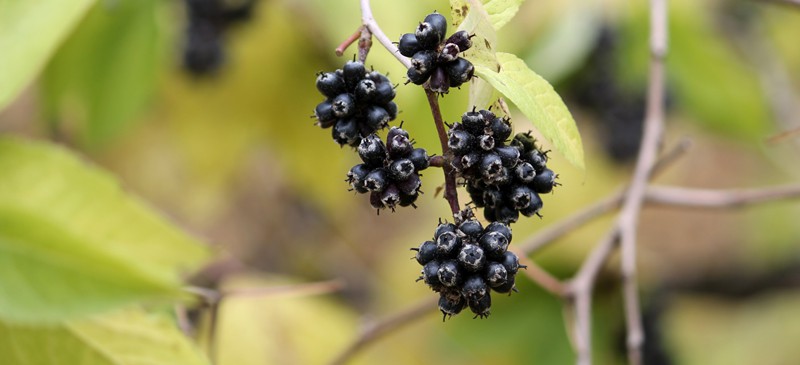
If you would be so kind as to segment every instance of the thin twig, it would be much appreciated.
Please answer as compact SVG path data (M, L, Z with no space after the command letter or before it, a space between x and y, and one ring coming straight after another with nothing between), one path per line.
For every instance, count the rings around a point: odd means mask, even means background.
M576 365L591 365L591 308L592 294L596 277L603 265L611 254L618 239L618 229L615 225L599 243L584 262L575 277L567 283L568 300L574 309L574 324L572 334L576 352Z
M795 7L800 7L800 0L760 0L761 2L777 4L778 5L783 5Z
M644 341L636 271L636 237L640 212L643 204L646 189L653 167L656 162L663 132L665 89L664 60L667 50L667 0L650 0L650 66L646 110L642 142L632 180L618 220L621 251L621 265L625 314L627 326L627 339L628 357L630 365L642 365L641 349Z
M385 48L407 68L411 67L410 60L400 54L397 48L381 29L375 20L372 13L369 0L360 0L362 19L362 23L375 37L381 45Z
M361 31L361 35L359 39L358 46L358 57L361 62L366 64L366 60L372 45L372 34L369 28L365 26L362 26Z
M521 270L529 279L550 293L557 297L562 297L566 291L562 282L551 274L546 270L524 255L518 254L520 265L526 266L525 270Z
M447 132L445 130L444 121L442 117L436 93L426 88L425 90L439 138L442 149L442 153L446 156L449 152ZM454 215L458 213L460 209L457 192L455 172L453 168L449 164L445 163L443 167L443 171L445 178L444 198L448 201L451 211Z
M352 357L367 345L400 328L410 324L415 320L420 318L427 314L433 314L436 308L438 298L432 296L418 302L412 306L392 315L368 324L364 328L356 339L330 362L331 365L338 365L345 364Z
M349 46L357 40L362 34L362 30L366 27L362 24L353 34L342 42L335 50L335 54L339 57L341 57Z
M740 189L722 190L696 189L677 187L652 186L647 189L646 199L649 204L684 207L715 209L725 209L738 208L750 205L774 201L800 198L800 185L788 185L783 186L755 189Z
M564 235L574 230L599 216L618 208L622 201L627 187L623 187L618 189L613 193L597 202L566 218L545 228L518 246L520 251L528 255L533 254ZM682 139L659 159L653 169L653 177L661 173L687 151L691 143L688 139Z

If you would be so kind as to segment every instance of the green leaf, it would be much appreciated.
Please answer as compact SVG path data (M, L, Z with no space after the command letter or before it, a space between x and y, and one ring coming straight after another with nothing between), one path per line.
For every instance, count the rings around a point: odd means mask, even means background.
M576 124L566 106L550 84L530 69L522 60L511 54L503 53L496 53L500 66L499 72L482 65L475 65L476 74L487 81L508 99L516 105L524 115L530 119L543 136L553 144L554 148L576 167L584 169L584 156L581 139Z
M455 25L459 25L468 15L470 8L476 5L481 5L485 10L494 29L499 29L509 22L515 16L524 0L480 0L480 3L476 0L451 0L450 3L452 20Z
M83 141L92 144L103 142L121 131L143 108L155 89L159 67L162 63L165 44L159 18L160 0L120 0L113 3L101 2L96 5L72 35L57 52L43 74L42 83L44 106L50 120L56 121L65 119L78 120L83 127L81 131Z
M161 316L148 314L140 309L129 309L100 317L50 326L34 326L4 323L0 320L0 351L3 355L3 363L17 365L56 365L69 364L92 365L146 365L159 364L182 365L208 365L209 361L168 319Z
M470 10L459 26L458 30L464 30L473 35L473 46L462 55L474 65L482 65L491 69L499 70L499 65L495 55L494 45L496 44L496 32L491 23L489 16L481 4L476 3ZM486 82L477 78L473 78L470 82L468 110L474 107L485 108L495 101L497 93L494 88Z
M0 171L4 172L0 184L0 318L13 321L54 321L106 310L143 300L172 299L179 297L182 283L181 276L201 264L208 255L205 248L169 223L137 199L125 193L113 178L60 148L16 139L2 138L0 142Z
M37 74L57 47L66 37L70 31L80 20L94 2L94 0L72 0L67 7L62 0L42 0L38 1L16 0L0 0L0 48L3 54L2 68L0 66L0 111L7 106Z

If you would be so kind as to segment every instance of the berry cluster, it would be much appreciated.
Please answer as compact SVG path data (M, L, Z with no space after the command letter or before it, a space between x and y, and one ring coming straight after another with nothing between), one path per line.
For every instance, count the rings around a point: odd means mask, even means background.
M398 50L403 56L410 57L412 66L407 71L408 80L420 86L430 79L430 90L442 94L447 93L450 87L458 87L469 80L473 76L474 68L471 63L458 55L471 47L471 36L465 31L459 31L445 39L447 27L447 21L441 14L431 13L419 25L414 33L407 33L402 35L398 43Z
M198 76L213 73L223 64L225 56L223 41L224 34L230 26L248 19L251 14L256 0L246 0L235 6L230 6L221 0L185 0L187 9L188 23L183 59L184 67L193 74Z
M484 228L474 217L471 210L465 210L456 216L456 224L440 222L431 241L426 241L416 248L416 259L423 267L419 280L423 280L432 290L440 294L439 307L445 317L459 314L467 305L477 317L485 318L490 314L491 298L490 289L500 293L509 293L515 289L515 276L520 266L518 257L507 249L512 237L511 229L505 224L494 222Z
M491 111L485 110L477 111L473 110L462 115L461 123L453 123L448 133L448 146L453 155L452 165L462 178L468 181L481 182L485 185L496 185L506 183L511 177L510 169L516 166L520 155L519 150L505 144L512 133L512 129L508 119L496 117Z
M353 167L347 175L347 181L357 193L370 193L370 204L378 210L386 208L394 210L397 205L404 206L413 206L420 192L421 184L419 172L429 167L429 158L425 149L421 148L414 148L407 132L399 127L392 127L389 131L385 145L376 134L371 134L362 139L357 149L359 155L363 163Z
M534 138L530 134L524 133L518 133L513 139L510 147L516 150L515 155L519 157L512 163L496 162L498 173L501 177L490 180L485 178L479 179L473 178L469 175L464 175L467 191L476 207L485 207L484 215L487 220L501 222L508 224L517 221L520 213L526 216L538 215L543 203L539 195L549 193L558 183L554 180L558 177L553 171L547 168L547 154L536 147Z
M316 106L314 115L322 128L332 128L332 135L334 140L341 145L359 146L362 138L388 126L389 121L394 120L398 110L397 105L392 101L395 96L394 87L386 76L375 71L368 72L362 62L354 61L348 61L343 68L332 72L320 73L316 80L316 87L327 99Z

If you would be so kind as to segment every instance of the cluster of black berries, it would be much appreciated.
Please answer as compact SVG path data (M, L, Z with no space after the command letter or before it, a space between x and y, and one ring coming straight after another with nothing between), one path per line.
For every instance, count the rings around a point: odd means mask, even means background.
M536 148L534 139L528 134L517 134L510 145L506 143L512 132L511 124L507 118L500 118L488 110L473 110L463 115L460 123L454 123L448 133L448 146L452 154L452 166L463 180L474 204L478 207L485 207L484 216L488 221L507 223L516 222L520 213L526 216L537 214L542 207L542 201L538 194L549 193L555 184L555 176L552 171L546 168L547 155Z
M385 145L376 134L371 134L362 139L357 149L359 155L363 163L353 167L347 175L347 181L357 193L370 193L370 202L373 207L379 210L385 208L393 209L397 206L413 206L420 192L421 184L419 172L429 167L429 158L424 148L414 148L407 132L399 127L392 127L388 133Z
M332 72L319 73L316 82L317 88L327 99L316 106L315 113L319 125L323 128L332 128L332 135L334 140L341 145L358 146L362 138L388 126L389 121L394 120L398 110L397 105L392 101L395 96L394 87L386 76L376 71L368 72L362 62L356 61L348 61L343 68Z
M493 180L465 178L466 189L476 207L484 207L484 215L487 220L508 223L517 222L520 213L528 217L538 215L543 203L539 195L549 193L558 183L554 180L558 177L553 171L547 168L547 154L536 147L534 138L529 133L518 133L512 140L511 147L517 150L518 157L514 163L501 164L498 174L503 176Z
M520 266L518 257L507 249L512 237L511 229L505 224L494 222L484 228L479 221L475 219L470 210L464 210L458 216L455 223L440 223L435 231L433 240L424 242L417 250L416 259L423 267L420 278L434 291L440 294L439 307L445 318L460 313L467 305L477 317L487 317L490 313L491 300L490 289L500 293L509 293L515 289L515 276Z
M446 39L447 21L441 14L434 13L427 16L419 25L414 33L403 34L400 39L398 45L399 52L406 57L410 57L412 66L407 70L407 76L410 82L421 85L430 79L430 90L439 93L447 93L450 87L458 87L469 80L473 76L474 68L471 63L458 55L471 47L470 35L465 31L458 31Z
M184 67L193 74L198 76L213 73L222 65L224 57L223 35L230 26L248 19L251 15L255 0L245 0L234 6L228 6L224 0L185 0L187 9L188 21L186 40L183 57Z

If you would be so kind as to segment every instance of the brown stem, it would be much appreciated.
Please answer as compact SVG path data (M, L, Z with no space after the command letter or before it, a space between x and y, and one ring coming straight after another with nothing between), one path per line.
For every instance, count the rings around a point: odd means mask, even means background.
M330 362L330 365L339 365L344 364L354 355L367 345L388 334L404 326L411 324L413 320L418 319L427 314L433 313L437 305L438 298L431 296L400 312L368 324L364 328L356 340L354 341Z
M357 40L359 39L365 26L361 24L355 32L341 43L335 50L335 54L339 57L343 56L344 53L349 46Z
M426 88L425 90L439 138L442 149L442 154L446 157L449 151L447 133L445 128L438 101L438 98L436 93ZM455 171L452 167L445 163L443 167L445 182L444 198L448 201L451 211L454 215L458 213L460 209L457 192Z
M361 33L358 44L358 58L362 63L366 63L367 57L372 45L372 34L369 28L365 26L362 26Z
M446 159L442 156L431 156L429 160L429 166L432 167L436 167L440 168L444 167L446 163Z
M557 297L562 297L566 291L562 282L532 260L516 251L520 264L526 266L526 268L520 271L524 273L529 279L550 293Z

